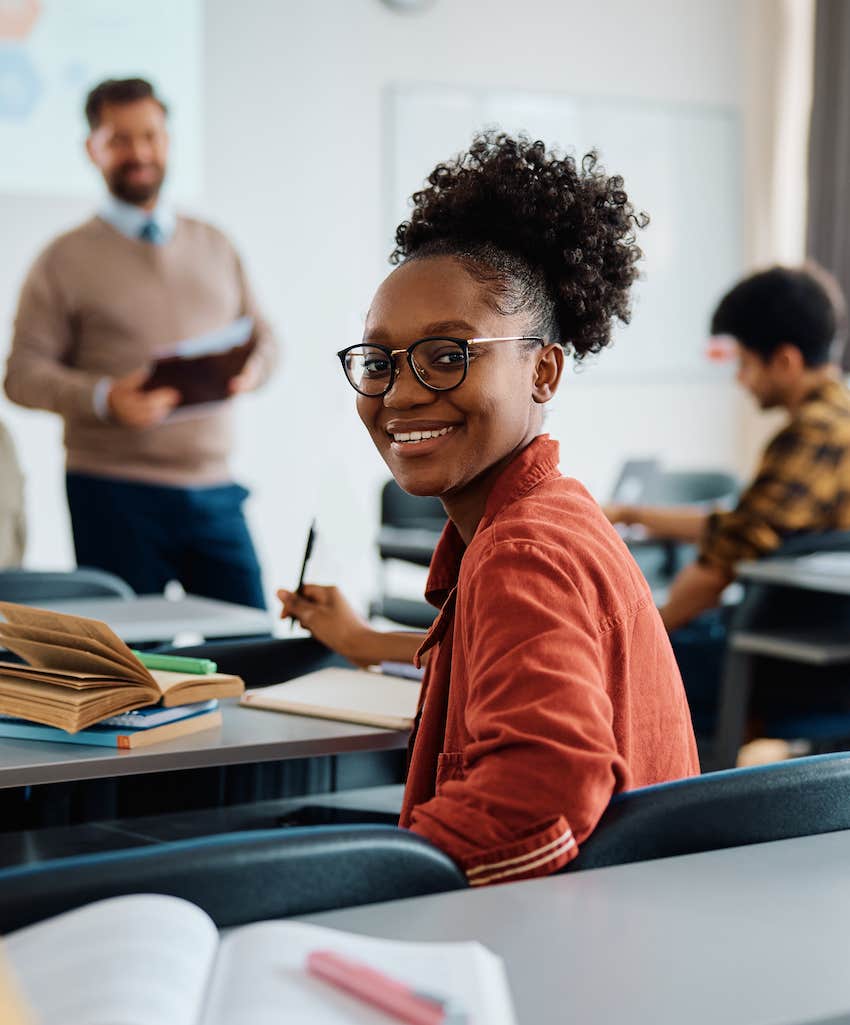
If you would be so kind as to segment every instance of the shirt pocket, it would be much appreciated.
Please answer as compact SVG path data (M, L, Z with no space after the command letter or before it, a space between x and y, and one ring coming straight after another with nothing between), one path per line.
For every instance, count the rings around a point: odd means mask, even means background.
M435 792L438 796L445 783L456 780L461 780L465 778L465 772L462 752L444 752L439 754L438 758L436 776Z

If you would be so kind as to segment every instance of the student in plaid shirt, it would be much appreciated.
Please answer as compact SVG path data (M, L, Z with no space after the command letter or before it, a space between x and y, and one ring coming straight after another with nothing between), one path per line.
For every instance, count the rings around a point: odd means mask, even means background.
M795 534L850 528L850 393L841 381L835 342L844 318L844 303L838 284L819 267L808 265L798 269L778 267L750 276L735 286L721 301L712 318L712 334L731 336L737 349L739 382L763 409L785 408L790 419L766 447L755 476L732 511L707 513L698 510L611 506L604 511L613 522L644 525L652 534L699 544L698 558L675 578L661 614L678 654L682 655L681 628L693 623L690 639L696 628L715 650L717 667L725 634L719 614L702 615L718 606L723 589L734 579L736 563L766 556ZM691 697L687 668L680 656L680 665Z

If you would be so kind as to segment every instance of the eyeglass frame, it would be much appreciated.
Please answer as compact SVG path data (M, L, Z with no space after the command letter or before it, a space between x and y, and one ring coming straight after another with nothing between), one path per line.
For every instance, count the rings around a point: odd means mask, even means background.
M407 363L416 381L431 392L444 393L454 390L464 383L468 374L469 366L469 346L485 343L517 341L534 341L546 345L546 337L529 335L496 337L478 337L467 339L439 335L422 337L403 349L392 349L377 343L363 342L355 344L337 352L347 381L358 394L371 398L383 398L392 390L399 373L395 357L405 353ZM461 348L464 358L463 374L458 382L446 388L436 388L423 380L415 367L412 353L419 345L435 341L448 341L456 344ZM346 368L345 360L347 355L354 350L367 347L379 350L388 356L392 369L389 381L385 389L377 393L365 392L353 384Z

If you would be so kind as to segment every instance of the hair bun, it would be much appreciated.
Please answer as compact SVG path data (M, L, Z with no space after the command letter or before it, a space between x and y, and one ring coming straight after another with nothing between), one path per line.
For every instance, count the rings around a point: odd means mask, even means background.
M646 214L634 212L620 176L607 176L594 151L585 155L578 166L574 157L547 151L545 145L522 134L515 138L501 132L488 131L475 135L469 150L438 166L429 174L427 187L413 194L411 216L396 230L396 246L389 259L394 263L431 252L470 254L494 247L521 261L546 283L560 340L573 348L577 358L600 351L610 340L612 318L630 321L629 290L637 275L636 264L642 255L634 233L649 222Z

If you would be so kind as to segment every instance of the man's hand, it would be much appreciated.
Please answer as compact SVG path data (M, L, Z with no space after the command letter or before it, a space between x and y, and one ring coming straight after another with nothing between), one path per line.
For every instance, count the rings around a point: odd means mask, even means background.
M254 360L249 359L242 371L237 375L230 379L228 383L228 392L232 396L252 391L260 384L260 372L257 364Z
M108 407L111 418L122 425L140 429L151 427L161 423L180 402L180 392L174 388L164 387L145 392L141 387L150 374L146 368L142 368L114 381L108 394Z
M277 595L283 604L281 618L293 617L322 643L351 661L363 665L370 665L370 659L366 652L368 648L368 638L375 633L356 613L339 590L334 586L303 585L300 595L283 589L277 591Z
M607 519L613 524L621 524L630 525L635 522L635 512L633 507L628 506L621 504L607 504L602 506L602 510Z

